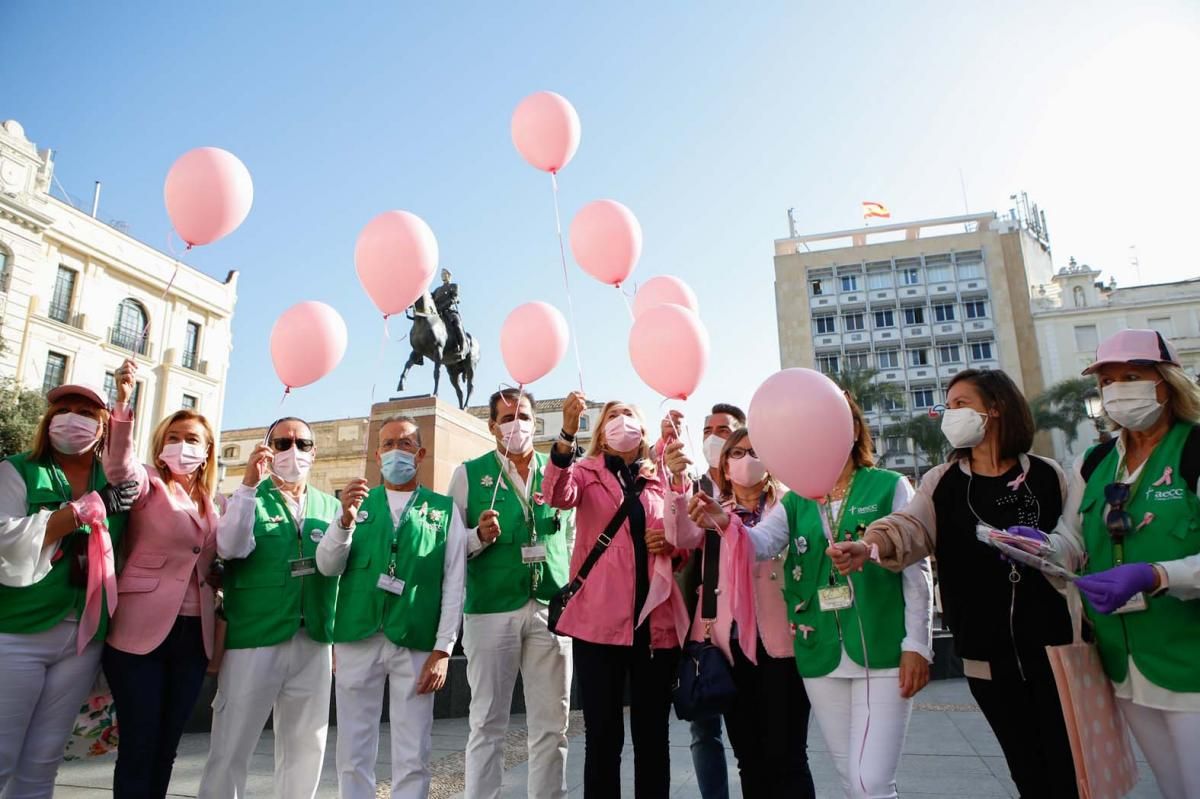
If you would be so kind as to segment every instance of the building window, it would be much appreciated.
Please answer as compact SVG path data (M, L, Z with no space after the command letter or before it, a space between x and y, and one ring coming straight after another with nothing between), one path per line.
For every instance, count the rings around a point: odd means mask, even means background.
M844 366L848 371L857 370L864 370L869 369L869 357L868 353L863 352L861 353L849 353L844 356Z
M958 280L971 280L983 278L984 274L983 264L978 261L965 262L961 261L957 264Z
M900 437L887 437L884 441L885 452L889 455L898 455L907 454L907 440Z
M961 363L961 358L960 345L946 345L938 347L938 356L940 364L948 364Z
M230 446L226 446L222 451L222 458L235 459L238 457L238 448L235 444Z
M952 304L941 304L933 306L935 322L947 322L955 320L955 306Z
M952 280L952 273L950 265L927 266L926 272L927 282L932 283L937 283L948 282Z
M1148 327L1155 331L1168 340L1174 338L1174 332L1173 319L1170 317L1161 317L1157 318L1152 318L1148 319Z
M67 323L69 319L76 280L77 273L73 270L60 265L58 269L52 298L48 312L50 318L63 323Z
M853 332L865 330L865 318L863 313L849 314L844 317L844 327L847 332Z
M7 292L9 284L9 272L11 260L11 256L5 248L0 247L0 292Z
M915 307L913 308L904 308L905 325L923 325L925 321L924 307Z
M900 270L902 284L906 286L920 285L920 273L919 269L913 268Z
M899 368L899 350L893 349L888 350L881 350L877 352L877 359L879 370Z
M912 391L914 403L914 407L919 408L929 408L935 405L933 389L921 389Z
M979 361L992 360L993 356L992 346L992 342L976 342L970 344L971 350L971 357L973 361Z
M110 333L110 342L114 345L139 354L146 354L146 338L143 334L147 331L147 318L145 310L136 300L126 299L119 304L115 323Z
M894 412L904 409L904 404L901 398L889 396L884 398L882 402L883 408L886 412Z
M836 324L835 317L831 316L821 316L815 318L817 334L829 334L836 333Z
M50 350L47 355L46 367L43 377L43 393L47 393L52 389L62 385L65 381L65 377L68 360L68 356Z
M964 303L965 314L967 319L977 319L986 318L987 314L986 309L986 303L982 301L973 301Z
M857 275L841 276L841 292L852 292L858 290L858 279Z
M810 283L810 292L812 296L820 296L824 295L824 281L820 280L812 280Z
M1084 353L1094 353L1098 346L1098 334L1096 325L1083 325L1074 327L1074 332L1076 351Z
M887 272L867 273L867 288L870 290L883 289L889 289L894 287L894 281L891 271Z
M826 374L837 374L839 370L838 367L838 356L834 355L828 355L826 356L818 356L817 361L818 367L820 371Z
M579 432L584 432L590 430L590 417L585 414L580 416L579 423Z
M916 367L929 366L929 354L927 349L912 349L907 351L909 352L909 365Z
M195 370L197 367L201 325L197 322L192 321L188 321L186 325L185 343L183 355L183 366L188 369Z
M189 410L196 410L198 406L198 399L196 396L184 393L182 396L181 408Z
M535 424L535 435L540 436L545 435L545 420L542 418L537 418Z
M874 312L874 326L876 329L887 328L891 328L895 326L894 315L894 311L890 310L884 310Z
M117 389L115 376L115 372L106 372L104 382L104 390L107 401L110 407L116 405ZM133 393L130 402L130 407L136 414L139 404L141 381L135 381Z

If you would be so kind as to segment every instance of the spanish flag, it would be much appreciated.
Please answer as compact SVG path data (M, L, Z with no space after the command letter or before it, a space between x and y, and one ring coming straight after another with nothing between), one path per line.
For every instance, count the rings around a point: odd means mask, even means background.
M891 219L890 210L884 205L877 202L863 201L862 204L863 219L878 218Z

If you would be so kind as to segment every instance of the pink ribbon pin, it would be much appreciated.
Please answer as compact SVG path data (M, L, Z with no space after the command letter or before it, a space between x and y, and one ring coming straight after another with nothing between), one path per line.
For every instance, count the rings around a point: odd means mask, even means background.
M798 625L798 629L801 633L804 640L808 640L807 639L810 633L815 632L815 627L807 625Z
M1011 491L1017 491L1026 479L1026 474L1024 471L1013 480L1008 482L1007 485Z
M1155 518L1153 512L1146 512L1142 520L1138 525L1136 529L1140 530L1149 525Z
M1151 485L1154 487L1170 486L1172 484L1173 474L1173 469L1171 466L1167 466L1164 470L1160 479Z

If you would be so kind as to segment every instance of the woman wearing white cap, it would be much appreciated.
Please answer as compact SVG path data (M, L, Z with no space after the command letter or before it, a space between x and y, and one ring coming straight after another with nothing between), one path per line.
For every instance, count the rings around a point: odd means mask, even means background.
M36 430L32 449L0 461L0 675L0 794L9 797L49 797L65 745L78 712L97 676L109 614L117 600L113 547L123 531L127 512L136 495L136 483L107 484L98 454L110 417L99 392L82 385L63 385L47 393L48 407Z

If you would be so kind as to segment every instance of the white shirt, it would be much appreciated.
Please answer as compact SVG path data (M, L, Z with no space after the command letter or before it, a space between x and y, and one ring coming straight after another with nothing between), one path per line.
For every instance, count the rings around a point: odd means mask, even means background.
M217 536L217 553L223 560L244 559L254 551L256 544L254 535L255 513L257 505L257 487L252 487L242 484L236 489L219 521ZM283 499L294 520L299 524L303 524L307 502L307 491L306 486L298 503L285 492L278 492Z
M440 614L434 649L450 655L456 642L463 603L465 579L465 564L467 535L459 509L454 507L447 539L444 561ZM340 516L319 543L316 552L317 568L323 574L332 576L343 574L352 544L354 524L348 529L342 528ZM413 492L387 489L387 496L393 524L397 528Z
M457 467L452 476L447 493L452 499L459 512L465 516L471 486L469 484L465 463ZM531 489L536 463L531 459L528 477L522 478L513 462L494 451L495 458L501 463L501 467L513 485L523 490L526 501L523 507L528 508L531 502ZM480 540L477 527L467 528L466 542L468 559L473 558L490 544ZM510 491L507 481L500 479L497 484L490 488L494 491ZM487 488L480 485L481 490Z
M901 572L905 611L905 637L901 644L901 650L915 652L932 663L932 572L929 559L925 558L907 567ZM791 540L791 532L786 509L782 503L777 503L754 528L747 528L758 560L767 560L787 550ZM842 678L862 678L867 676L865 668L851 660L843 647L841 661L835 670L826 676ZM892 513L907 505L916 492L906 478L897 482L893 498ZM872 669L872 676L889 676L899 674L899 669ZM834 501L829 508L836 519L842 501ZM824 514L820 514L825 535L829 537L829 526Z
M44 509L30 515L28 509L26 485L18 470L9 461L1 461L0 466L0 585L11 587L27 587L43 579L51 570L51 560L58 551L59 541L45 545L46 529L51 516L55 511Z

